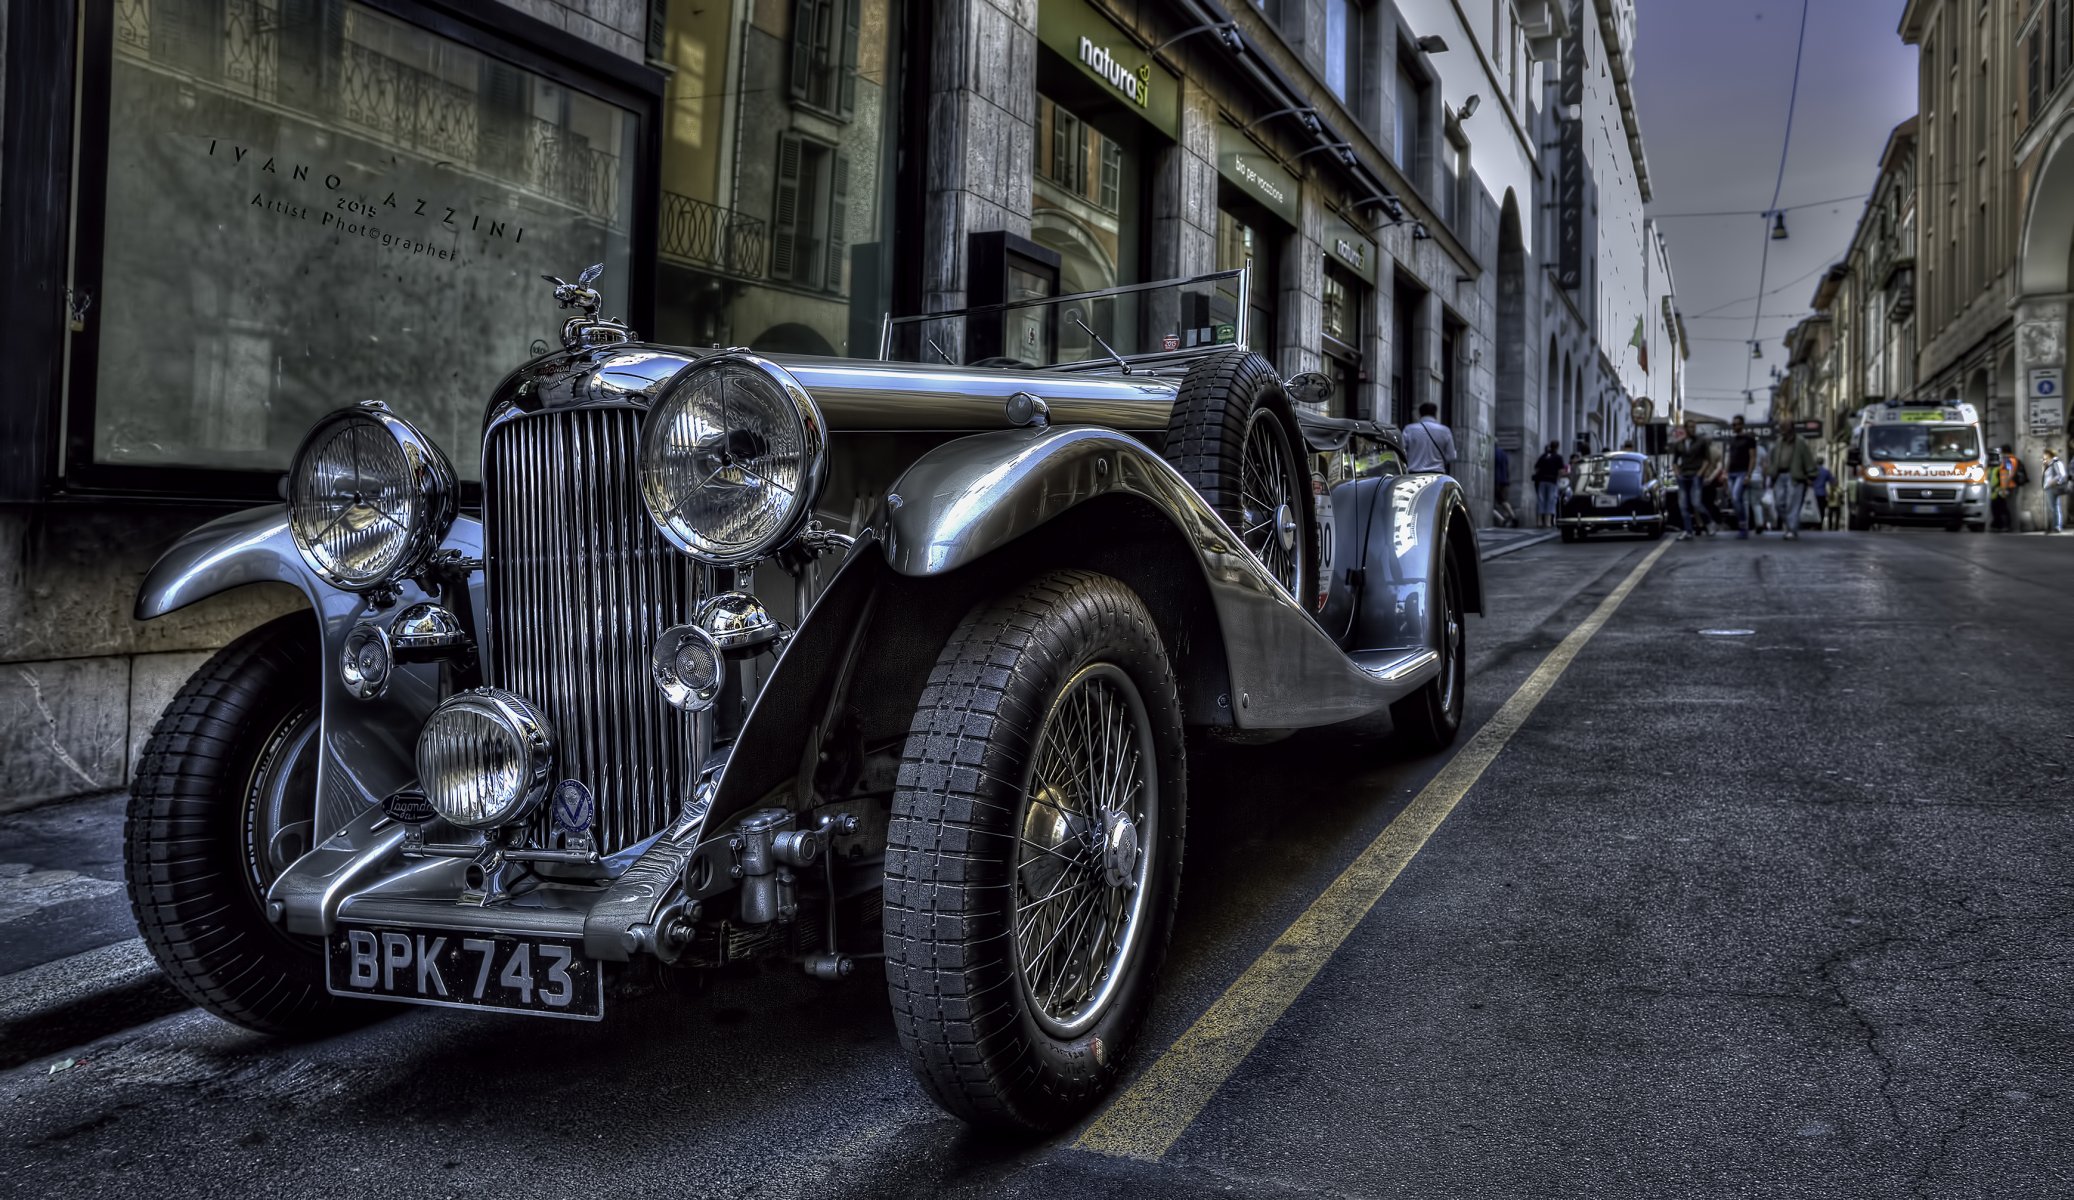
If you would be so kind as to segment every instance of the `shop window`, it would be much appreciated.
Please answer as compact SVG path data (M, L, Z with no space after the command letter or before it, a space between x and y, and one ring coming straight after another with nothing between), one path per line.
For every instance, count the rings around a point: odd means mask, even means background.
M855 106L858 65L860 3L856 0L795 0L791 36L790 93L795 100L809 107L849 117Z
M448 450L463 475L474 475L482 406L499 378L549 345L561 320L538 277L602 263L608 313L628 316L634 278L633 215L642 102L602 80L586 91L353 0L120 0L106 20L110 38L89 78L107 70L105 160L98 130L83 131L81 289L94 297L85 336L74 340L66 472L126 487L244 490L240 477L280 471L315 418L355 399L387 399Z
M1360 415L1358 389L1363 359L1364 319L1362 300L1365 287L1340 271L1335 265L1327 263L1323 278L1322 309L1323 350L1327 374L1335 381L1331 416L1355 417Z
M1278 286L1276 257L1270 238L1263 234L1260 218L1241 214L1219 206L1216 270L1222 271L1251 266L1248 281L1248 327L1247 346L1271 359L1275 359Z
M899 92L892 74L898 8L887 0L807 0L776 6L744 0L714 0L706 4L671 3L666 11L669 115L661 155L657 338L682 345L742 345L765 352L873 356L892 290L892 144Z

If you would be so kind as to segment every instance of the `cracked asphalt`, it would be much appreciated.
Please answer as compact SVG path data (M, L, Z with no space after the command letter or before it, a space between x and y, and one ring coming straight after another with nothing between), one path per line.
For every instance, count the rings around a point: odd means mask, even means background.
M594 1028L415 1009L320 1043L278 1043L184 1011L0 1075L0 1174L19 1195L591 1196L607 1190L693 1196L1624 1196L2030 1197L2074 1194L2074 785L2074 649L2068 638L2074 540L1923 532L1671 545L1333 957L1159 1162L974 1137L929 1106L907 1075L874 973L823 986L776 971L615 998ZM1338 729L1255 749L1213 748L1195 763L1182 916L1139 1066L1175 1041L1442 765L1395 760L1377 729ZM1486 721L1554 646L1635 568L1648 542L1537 545L1487 564L1492 615L1472 624L1471 723Z

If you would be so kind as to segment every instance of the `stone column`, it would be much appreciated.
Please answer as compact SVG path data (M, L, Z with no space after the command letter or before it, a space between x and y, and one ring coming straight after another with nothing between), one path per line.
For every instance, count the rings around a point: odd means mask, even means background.
M1299 372L1323 369L1322 343L1323 237L1324 203L1319 187L1314 183L1302 188L1299 229L1285 239L1280 269L1278 305L1280 314L1276 363L1285 378Z
M923 303L932 312L958 308L966 304L968 234L997 229L1028 237L1031 227L1031 200L1036 111L1037 0L942 0L935 6L928 71L929 83L925 163L926 194ZM955 358L963 348L948 348Z

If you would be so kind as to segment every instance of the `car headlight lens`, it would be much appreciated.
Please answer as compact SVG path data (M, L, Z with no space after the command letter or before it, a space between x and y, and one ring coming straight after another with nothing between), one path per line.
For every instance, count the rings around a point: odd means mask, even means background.
M413 426L389 412L385 405L372 402L326 415L315 424L295 454L288 477L288 511L291 536L309 567L333 586L352 591L372 590L415 571L439 544L454 521L457 509L455 476L448 458Z
M553 733L544 715L520 698L498 689L484 688L455 694L434 710L420 734L416 754L419 784L431 806L448 822L465 828L488 829L520 821L538 805L548 789L554 758Z
M699 561L718 566L735 566L760 558L779 548L798 531L811 509L825 471L825 433L818 409L804 388L784 369L751 353L732 351L703 359L684 370L646 417L639 450L641 492L651 517L666 539Z

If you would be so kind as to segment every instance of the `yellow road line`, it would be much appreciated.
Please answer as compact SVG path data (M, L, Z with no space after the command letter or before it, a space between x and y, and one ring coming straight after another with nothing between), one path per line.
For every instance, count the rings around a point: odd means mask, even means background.
M1153 1161L1160 1160L1312 980L1509 742L1574 659L1669 547L1663 542L1652 552L1556 647L1500 709L1335 880L1160 1058L1106 1108L1077 1140L1077 1149Z

